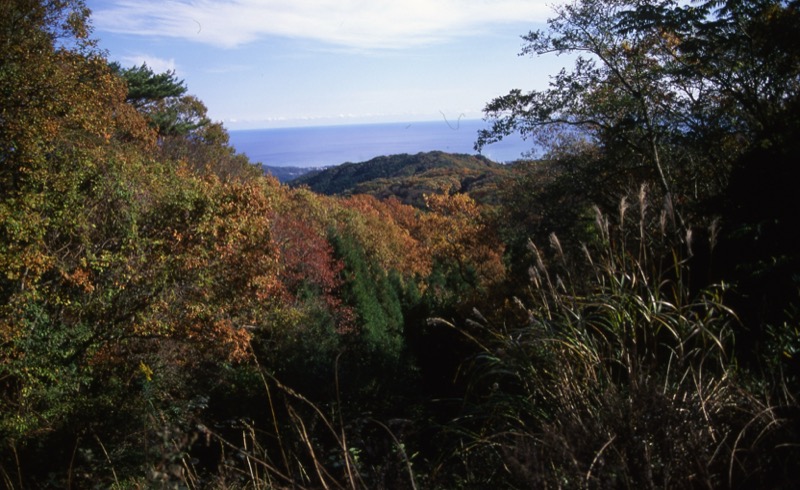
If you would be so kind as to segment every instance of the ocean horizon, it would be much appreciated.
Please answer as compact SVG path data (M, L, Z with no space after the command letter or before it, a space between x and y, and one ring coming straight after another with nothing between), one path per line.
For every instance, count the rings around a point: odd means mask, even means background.
M474 146L479 130L488 127L488 123L481 120L463 120L451 121L442 120L425 122L387 123L237 130L229 131L231 144L237 152L246 154L251 161L274 167L323 167L349 163L363 162L379 156L398 154L415 154L420 152L441 151L450 153L475 154ZM534 147L532 142L523 140L519 135L512 135L497 143L484 147L481 154L492 161L506 163L524 158Z

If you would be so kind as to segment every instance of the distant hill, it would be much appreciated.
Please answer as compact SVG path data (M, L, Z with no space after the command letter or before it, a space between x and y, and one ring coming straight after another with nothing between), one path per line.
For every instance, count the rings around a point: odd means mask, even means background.
M346 163L341 165L307 173L289 182L293 186L307 186L312 190L322 194L337 195L369 194L381 198L396 196L403 202L417 206L423 206L423 195L450 189L468 193L478 201L493 202L499 184L513 175L514 167L493 162L479 155L453 154L438 151L414 154L403 154L377 157L363 163Z
M282 183L287 183L297 178L310 172L319 171L319 168L303 167L282 167L262 165L263 170L278 179Z

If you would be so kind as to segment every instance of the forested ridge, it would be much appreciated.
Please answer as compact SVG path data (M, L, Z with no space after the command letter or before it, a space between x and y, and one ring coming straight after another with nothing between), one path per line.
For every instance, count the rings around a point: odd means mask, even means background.
M344 195L367 194L379 199L396 198L403 203L425 208L424 195L444 192L468 194L480 202L495 202L499 196L499 189L516 175L516 168L512 165L497 164L479 155L452 154L439 151L419 152L414 155L404 154L381 156L361 163L348 163L309 172L290 181L292 187L306 186L315 192L327 195Z
M313 175L297 188L283 185L229 146L227 133L175 73L111 64L92 38L90 13L81 0L7 0L0 5L0 479L9 488L791 488L800 473L800 361L798 216L793 189L800 173L800 14L797 1L696 1L575 0L555 8L546 29L524 35L524 55L571 54L575 64L554 75L544 91L515 90L486 103L489 128L478 136L476 148L518 131L547 149L541 159L503 167L476 157L438 153L392 156Z

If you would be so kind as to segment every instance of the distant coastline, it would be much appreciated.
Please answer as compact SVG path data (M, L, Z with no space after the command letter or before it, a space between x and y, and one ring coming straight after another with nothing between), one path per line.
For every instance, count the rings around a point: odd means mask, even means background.
M407 153L412 154L436 150L450 153L477 154L473 147L479 130L487 127L487 123L480 120L464 120L450 121L441 120L427 122L389 123L260 129L236 130L229 131L231 144L239 153L244 153L253 161L271 167L323 167L350 162L362 162L378 156ZM533 149L533 144L515 135L484 148L482 154L493 161L501 163L517 160Z

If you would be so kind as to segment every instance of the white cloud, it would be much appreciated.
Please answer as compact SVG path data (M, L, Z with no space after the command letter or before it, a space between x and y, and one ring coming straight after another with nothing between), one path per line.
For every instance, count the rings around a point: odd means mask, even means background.
M228 48L248 43L265 36L279 36L310 39L341 46L369 49L400 48L431 43L483 29L494 24L513 22L542 22L552 13L545 0L170 0L112 0L111 5L97 8L94 13L94 25L101 31L159 37L171 37Z
M162 73L168 71L176 71L176 64L174 58L165 59L145 54L131 54L133 55L121 56L119 57L119 61L123 68L134 66L140 66L144 63L156 73Z

